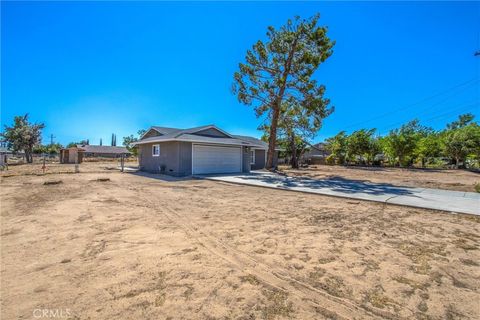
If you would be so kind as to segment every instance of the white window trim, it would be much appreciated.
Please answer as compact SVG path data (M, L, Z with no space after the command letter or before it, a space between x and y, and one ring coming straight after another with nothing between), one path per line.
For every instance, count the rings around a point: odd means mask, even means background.
M255 164L255 149L251 149L250 152L250 164L253 165ZM252 155L253 152L253 157Z
M157 157L160 156L160 144L155 144L153 145L152 146L152 155L153 157ZM154 153L155 149L155 147L158 147L158 154L156 154Z

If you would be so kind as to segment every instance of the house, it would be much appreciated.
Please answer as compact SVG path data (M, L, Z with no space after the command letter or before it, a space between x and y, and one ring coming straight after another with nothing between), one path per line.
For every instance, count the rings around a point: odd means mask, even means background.
M127 157L131 155L127 148L122 146L112 146L90 145L85 145L77 145L77 148L83 149L83 157L95 157L116 158Z
M253 137L233 135L213 125L207 125L200 127L185 129L152 126L134 145L138 148L140 170L155 173L162 173L175 176L185 176L199 174L230 173L250 172L250 170L264 169L266 162L266 154L268 147L267 143ZM276 151L275 156L275 162L278 155Z
M60 150L60 163L81 163L84 158L92 157L115 158L127 157L131 155L131 154L126 147L109 146L87 145L78 145L75 147L65 148Z
M25 154L23 151L15 152L11 150L7 147L5 143L1 142L0 143L0 166L4 166L8 165L8 159L17 159L17 162L19 158L24 160Z
M302 162L306 162L308 164L325 164L326 162L326 158L331 154L326 148L326 144L324 143L317 143L317 144L310 146L310 150L304 153L302 157Z

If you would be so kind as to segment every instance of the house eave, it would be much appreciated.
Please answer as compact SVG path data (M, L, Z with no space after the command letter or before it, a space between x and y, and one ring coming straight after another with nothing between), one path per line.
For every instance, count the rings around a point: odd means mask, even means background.
M177 138L173 138L171 139L160 139L145 141L139 141L131 144L134 146L145 144L159 143L166 142L188 142L202 144L214 144L231 145L235 145L242 146L251 147L254 145L246 143L242 141L238 143L231 141L211 141L197 140L187 139Z

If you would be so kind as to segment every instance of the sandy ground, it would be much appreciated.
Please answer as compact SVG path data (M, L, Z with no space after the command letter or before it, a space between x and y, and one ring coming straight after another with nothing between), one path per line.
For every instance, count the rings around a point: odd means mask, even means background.
M480 182L480 173L463 170L456 170L414 169L391 168L369 167L354 167L318 165L306 168L296 169L281 168L282 171L290 175L295 176L299 175L322 179L339 179L337 178L352 180L368 181L378 183L388 183L399 186L418 187L475 192L475 184Z
M234 185L202 180L182 180L164 179L158 175L141 175L108 170L91 172L83 165L81 174L14 175L1 178L1 319L32 319L38 310L58 310L64 318L79 319L478 319L480 315L480 219L476 217L284 191ZM43 185L52 181L63 181L58 184Z

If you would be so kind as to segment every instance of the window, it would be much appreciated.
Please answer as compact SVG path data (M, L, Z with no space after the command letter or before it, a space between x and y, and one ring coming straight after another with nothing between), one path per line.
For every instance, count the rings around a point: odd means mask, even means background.
M255 164L255 151L253 148L250 152L251 155L250 164Z
M160 145L158 144L154 145L152 147L152 156L155 156L153 157L157 156L157 158L160 154Z

